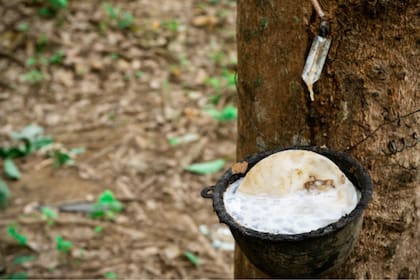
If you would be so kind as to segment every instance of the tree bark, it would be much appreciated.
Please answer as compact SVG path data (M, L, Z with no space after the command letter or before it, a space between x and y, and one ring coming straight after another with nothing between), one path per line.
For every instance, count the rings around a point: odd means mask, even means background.
M374 182L374 198L366 213L361 236L347 263L329 276L352 278L419 278L420 260L419 186L420 180L419 172L420 144L416 145L420 136L419 126L420 115L418 71L419 67L419 1L405 0L386 1L380 0L325 1L324 7L330 19L332 44L322 76L315 89L315 101L311 103L307 90L300 78L307 54L320 22L309 1L242 0L237 2L238 79L239 113L238 158L257 152L280 146L301 145L315 145L348 152L368 169ZM267 278L268 276L254 267L237 247L235 253L235 278Z

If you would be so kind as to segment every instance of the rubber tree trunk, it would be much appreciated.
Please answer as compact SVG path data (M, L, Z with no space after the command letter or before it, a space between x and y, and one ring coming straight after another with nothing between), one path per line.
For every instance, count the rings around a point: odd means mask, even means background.
M309 95L300 77L311 42L317 31L320 22L309 1L242 0L237 2L238 75L239 115L238 158L260 151L280 146L299 145L316 145L349 152L368 168L374 181L374 198L366 214L361 236L348 262L330 276L352 278L419 278L420 259L419 248L419 202L419 170L420 144L414 145L419 137L420 107L418 72L419 68L419 32L418 1L387 1L383 0L325 1L324 8L329 15L331 26L332 45L321 79L315 89L315 102L310 102ZM270 277L254 267L237 247L235 251L235 278Z

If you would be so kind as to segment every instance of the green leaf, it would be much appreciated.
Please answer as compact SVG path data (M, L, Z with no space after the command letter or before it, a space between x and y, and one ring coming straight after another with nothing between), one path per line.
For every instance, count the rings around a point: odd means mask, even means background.
M34 255L22 255L24 256L19 256L15 257L12 261L12 264L18 265L29 262L36 260L38 258Z
M94 232L99 234L100 233L103 231L103 227L101 226L96 226L95 225Z
M24 142L26 146L24 150L19 148L24 154L23 155L9 156L13 158L19 156L23 156L31 153L39 149L49 145L53 143L53 139L49 136L42 136L43 128L37 125L31 124L22 129L22 131L18 132L12 132L11 137L16 140Z
M25 127L19 132L13 132L11 133L11 137L16 140L33 140L37 137L43 134L43 128L37 125L33 124L32 124Z
M64 239L60 236L57 236L56 239L57 246L56 247L59 252L65 253L69 253L73 246L72 242L69 241Z
M26 236L23 235L17 232L16 228L13 224L12 226L8 226L7 229L8 234L13 238L20 244L22 245L26 245L27 244L27 240Z
M53 143L53 139L49 136L44 136L37 139L31 141L30 143L30 147L29 151L32 152L48 146L52 144Z
M22 75L22 80L28 82L32 83L36 83L42 81L44 78L44 73L38 70L32 70Z
M225 58L225 54L221 51L219 51L211 55L209 55L209 58L213 59L215 62L220 64Z
M113 193L109 190L105 190L98 198L96 202L93 206L93 209L90 215L93 218L106 218L111 219L111 220L115 218L115 214L122 211L123 210L123 206L121 202L115 198Z
M213 78L209 78L206 80L206 84L211 86L212 87L216 90L220 90L222 88L222 84L220 78L214 77Z
M74 161L69 154L61 151L54 151L51 156L53 158L54 164L53 164L55 168L58 168L64 165L70 165L74 164Z
M215 119L222 122L227 121L231 121L237 119L237 108L233 106L229 105L228 105L221 111L216 110L218 109L212 108L207 109L204 111Z
M123 16L118 22L117 24L120 29L124 29L130 27L133 23L134 22L134 18L132 14L128 12L125 12Z
M180 25L178 21L176 20L169 20L171 21L166 21L162 22L162 27L170 31L174 32L178 31L180 27L178 26Z
M180 138L178 137L170 137L169 136L168 141L171 146L175 146L180 144L182 142Z
M116 19L118 16L120 11L119 8L114 8L111 4L107 3L104 3L103 8L104 6L104 9L110 17L112 19Z
M221 121L229 121L237 119L237 108L233 106L227 106L222 110L221 115L219 119Z
M84 147L80 147L78 148L74 148L70 150L70 154L75 155L77 155L85 153L86 149Z
M193 252L186 251L185 253L184 251L184 256L193 264L197 267L199 266L200 262L199 257L192 253Z
M11 158L6 158L4 161L4 169L5 173L9 179L13 179L17 180L21 178L21 175L17 167Z
M41 8L38 10L38 14L43 17L49 17L53 15L53 11L50 8L46 7L42 7L44 8Z
M224 69L222 74L224 79L226 80L227 86L231 88L235 88L236 86L236 76L234 72L229 71L226 69Z
M47 207L42 207L41 209L42 217L47 223L49 225L53 225L55 220L58 218L58 214L57 213L54 209Z
M218 105L221 99L222 95L220 92L218 93L212 94L209 98L210 103L214 105Z
M168 143L172 146L174 146L185 143L189 143L195 141L199 139L199 135L192 133L179 137L169 137L168 139Z
M139 79L144 75L144 72L137 70L135 73L136 78Z
M106 272L105 274L104 272L104 277L107 279L118 279L118 275L117 277L116 273L112 272Z
M85 250L82 248L80 248L79 251L80 256L83 257L85 254Z
M10 197L10 192L6 183L0 178L0 208L3 208L7 206L8 200Z
M30 57L26 60L26 64L29 66L33 66L35 65L37 61L35 57Z
M24 22L20 23L19 23L17 27L17 30L23 32L25 32L29 30L29 24Z
M46 34L41 34L37 39L35 47L36 47L36 52L38 53L42 52L47 45L48 45L49 39ZM52 15L52 11L50 9L46 8L45 8L48 12L50 14L46 15L48 16Z
M7 274L0 277L0 279L28 279L28 273L24 272L17 272L15 273Z
M48 0L48 4L53 8L57 10L59 9L63 9L67 7L68 5L68 4L67 0Z
M0 157L3 158L9 158L11 159L24 156L28 153L26 153L26 148L22 147L12 147L8 149L0 147Z
M208 162L192 164L186 167L185 170L190 171L190 172L202 175L215 173L219 171L223 168L225 164L225 160L221 159L216 160Z
M217 109L213 108L208 108L210 109L206 109L205 112L206 113L215 119L219 119L221 115L221 111L220 113Z
M52 62L50 63L58 65L62 64L62 61L64 57L64 52L61 50L60 50L56 52L50 57L49 62Z

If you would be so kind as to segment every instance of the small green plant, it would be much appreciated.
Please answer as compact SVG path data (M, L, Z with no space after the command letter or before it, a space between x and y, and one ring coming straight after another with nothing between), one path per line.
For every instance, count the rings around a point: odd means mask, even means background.
M118 275L117 277L116 273L112 272L106 272L105 274L104 272L104 277L107 279L118 279Z
M169 137L168 139L168 143L172 146L176 146L180 144L183 144L193 142L199 139L199 135L197 134L191 133L183 136L177 137Z
M6 158L4 161L4 171L6 175L9 179L15 180L19 180L21 178L21 174L19 170L12 159L10 158Z
M48 65L50 64L61 65L65 56L65 55L64 51L60 50L59 50L55 52L49 57L40 57L39 55L36 57L29 57L26 61L26 65L30 66L31 67L35 67L41 65ZM24 76L23 80L32 82L36 82L40 81L44 78L42 72L36 69L32 69L31 71L27 72ZM26 79L25 77L26 74Z
M68 1L66 0L47 0L45 6L39 9L38 11L39 15L43 16L44 17L50 17L54 15L59 11L68 7Z
M222 64L222 61L225 60L226 55L225 54L223 51L217 51L214 53L209 55L209 58L213 60L214 62L218 64Z
M115 7L108 3L104 3L103 7L106 12L112 20L116 20L118 17L120 13L120 9L119 7Z
M34 57L30 57L26 60L26 64L29 66L35 66L37 62L36 58Z
M22 75L22 80L33 84L41 82L43 79L44 81L44 73L38 70L31 70Z
M210 86L216 91L217 91L221 90L223 81L222 80L221 78L217 77L211 77L206 80L206 84Z
M49 62L53 64L60 65L61 65L64 57L65 56L64 51L60 50L58 51L57 51L50 57Z
M16 28L17 28L17 30L21 32L25 32L29 30L29 24L25 22L22 22L18 24Z
M8 187L6 183L0 178L0 209L3 208L5 208L7 206L9 198L10 198L10 192Z
M16 273L5 274L7 275L0 276L0 279L10 279L8 280L15 279L19 279L24 280L28 279L28 273L26 272L14 272Z
M210 108L204 111L215 119L221 122L237 120L237 108L233 106L229 105L228 105L220 111L214 108Z
M48 5L54 9L59 10L57 9L62 9L67 8L68 4L68 1L66 0L48 0Z
M230 89L235 89L236 87L236 74L233 72L229 71L225 68L224 70L223 68L222 76L225 82L226 86Z
M42 207L41 210L42 219L47 222L48 225L52 226L57 218L58 218L58 215L56 211L55 210L48 207Z
M200 263L199 257L194 254L194 253L187 251L183 253L185 254L184 255L194 266L198 267Z
M13 180L18 180L21 178L21 174L15 163L14 159L27 156L36 151L51 145L53 143L53 139L49 136L43 135L43 128L33 124L27 126L18 132L12 132L10 135L14 145L7 147L0 147L0 159L4 159L3 166L4 172L7 178ZM84 152L84 148L76 148L69 151L70 152L56 151L49 152L48 155L54 159L54 166L59 167L63 165L74 163L74 157L79 154ZM10 196L10 192L5 182L0 178L0 207L5 207ZM43 214L49 216L48 223L52 222L53 214L43 210Z
M208 162L198 163L192 164L185 167L185 170L189 171L189 172L201 175L211 174L215 173L219 171L223 168L225 164L225 160L221 159L220 159Z
M176 32L179 31L180 27L180 24L178 20L174 19L171 20L165 21L164 20L161 24L161 25L163 28L168 30L172 32Z
M40 53L45 49L49 42L49 38L44 34L42 34L38 36L35 46L36 53Z
M57 236L56 239L56 247L57 251L61 252L66 254L70 252L73 246L73 244L71 241L63 239L61 236Z
M103 7L105 11L108 15L111 22L115 22L118 28L123 29L127 29L131 28L134 23L134 16L129 12L122 12L120 8L119 7L115 7L108 3L104 3ZM103 31L106 30L106 22L102 20L101 24L101 28Z
M123 16L119 19L118 18L117 24L118 28L123 29L129 28L133 25L134 21L134 19L133 15L129 12L124 12Z
M4 153L10 157L15 157L29 155L35 151L50 145L53 143L53 139L49 136L43 134L44 131L43 128L37 125L32 124L25 127L19 132L12 132L10 136L15 140L24 143L24 147L19 146L10 148L9 151L4 150ZM2 152L0 147L0 156L1 158ZM19 152L15 151L16 149L20 150ZM19 155L12 156L17 153Z
M53 159L53 165L56 169L65 165L74 165L75 163L75 159L74 159L76 155L81 154L85 152L85 148L74 148L69 151L63 149L57 150L52 151L48 153L48 156Z
M51 152L50 155L50 156L53 160L53 166L56 168L58 168L64 165L70 165L74 164L74 160L72 158L68 153L58 150Z
M37 150L53 143L52 137L43 135L43 129L36 125L28 125L19 132L13 132L9 135L13 140L17 142L17 146L12 146L8 148L0 147L0 158L7 159L7 158L12 159L28 155Z
M135 75L137 79L141 79L143 77L144 73L144 72L137 70L135 73Z
M14 180L18 180L22 177L19 168L15 165L14 159L26 156L36 151L53 143L52 137L43 135L43 128L32 124L27 126L20 131L11 133L10 137L16 144L10 147L0 147L0 156L3 160L3 169L7 178ZM0 177L0 207L7 207L7 202L10 196L10 192L5 182Z
M27 237L24 235L19 233L16 228L16 225L11 225L7 227L7 233L21 245L25 246L27 243Z
M18 265L23 264L29 262L31 262L37 259L38 258L34 255L20 255L22 256L18 256L14 258L13 257L12 264Z
M27 126L19 132L12 132L10 137L16 144L10 147L0 147L0 158L4 160L3 165L4 172L7 178L15 180L20 180L21 174L14 161L15 158L24 157L39 149L49 145L53 142L51 137L43 135L43 129L35 124ZM0 178L0 207L5 207L10 196L10 192L5 182Z
M113 220L115 218L116 214L122 211L123 209L122 203L117 199L115 197L111 190L105 190L98 198L96 202L93 206L93 208L90 214L91 218L105 218Z
M211 77L206 80L206 84L209 86L213 89L213 93L209 96L209 100L213 105L217 105L220 101L222 96L223 89L226 88L226 89L231 91L236 89L236 77L235 73L228 70L228 69L224 68L221 75L215 77Z
M94 232L98 234L102 232L103 231L103 227L101 226L95 226L94 231Z

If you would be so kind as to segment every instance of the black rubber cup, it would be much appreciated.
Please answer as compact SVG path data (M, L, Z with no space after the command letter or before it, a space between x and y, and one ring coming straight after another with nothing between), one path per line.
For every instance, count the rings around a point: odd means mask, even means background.
M205 198L211 198L213 202L213 207L221 223L228 225L238 245L251 262L257 267L272 277L283 278L310 277L317 277L337 267L343 263L352 250L361 230L363 218L363 213L372 197L373 187L372 181L368 172L360 163L347 154L313 146L301 146L299 147L288 147L260 153L250 156L244 159L248 164L247 172L258 162L271 154L286 150L306 150L315 152L328 158L338 166L361 193L361 198L353 211L336 222L319 229L306 233L291 235L263 233L242 226L235 221L226 211L223 199L223 194L229 185L246 174L233 174L231 169L227 170L213 187L205 187L200 194Z

